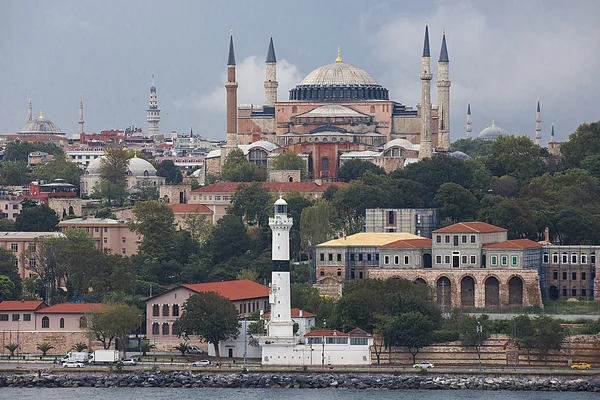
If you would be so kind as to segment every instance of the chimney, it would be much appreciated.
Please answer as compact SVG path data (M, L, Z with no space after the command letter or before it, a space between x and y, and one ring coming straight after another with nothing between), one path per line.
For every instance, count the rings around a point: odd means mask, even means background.
M303 310L300 309L299 312L299 317L303 317Z
M550 242L549 237L549 229L550 228L546 227L544 233L544 241L548 242L548 243Z

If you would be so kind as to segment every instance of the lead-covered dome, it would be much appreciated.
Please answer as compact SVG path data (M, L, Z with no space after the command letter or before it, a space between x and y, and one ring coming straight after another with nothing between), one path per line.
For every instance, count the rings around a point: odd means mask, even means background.
M153 165L149 162L141 158L134 157L129 160L128 171L128 175L139 176L156 176L156 170Z
M50 120L46 119L40 114L40 117L37 119L28 121L24 128L18 133L23 134L46 134L65 135L65 132L62 131L58 125L54 123Z
M317 85L324 86L347 85L365 85L369 86L374 85L378 85L374 78L369 73L362 69L342 62L336 62L317 68L310 73L301 81L300 85Z
M487 127L480 132L478 136L479 139L485 140L492 141L496 140L499 136L507 136L508 134L505 130L497 126L496 127L493 121L492 125Z

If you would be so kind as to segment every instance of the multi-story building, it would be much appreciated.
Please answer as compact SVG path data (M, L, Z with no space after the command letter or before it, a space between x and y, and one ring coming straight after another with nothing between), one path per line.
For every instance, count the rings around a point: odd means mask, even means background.
M96 147L71 147L65 150L66 156L83 168L87 167L92 160L99 158L104 155L105 151L104 147L98 146Z
M137 253L138 247L141 240L141 236L130 230L128 223L124 221L106 218L90 218L84 217L80 218L69 219L59 222L59 228L61 232L65 232L69 228L74 228L85 229L93 240L97 248L104 251L109 251L113 254L126 256L130 256Z
M8 220L16 221L16 218L20 213L22 209L22 202L24 197L20 196L8 195L0 195L0 217Z
M0 247L8 251L13 253L13 260L14 264L17 268L22 279L34 277L37 275L36 271L39 261L37 255L38 246L47 238L63 237L62 233L56 232L0 232Z
M594 287L598 291L598 283L593 282L598 278L596 274L596 255L600 253L600 246L588 245L547 245L543 247L542 264L542 270L543 270L541 286L544 297L551 299L558 299L573 298L584 299L599 298L600 293L594 293Z
M400 232L411 233L423 237L431 238L433 230L437 229L439 225L439 210L432 208L416 208L394 209L389 208L382 209L379 208L375 209L365 209L365 232Z

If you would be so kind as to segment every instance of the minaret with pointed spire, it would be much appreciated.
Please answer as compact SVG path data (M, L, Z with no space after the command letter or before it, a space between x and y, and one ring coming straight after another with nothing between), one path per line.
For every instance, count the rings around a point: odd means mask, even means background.
M536 118L536 128L535 143L539 146L541 146L541 140L542 136L541 131L541 115L540 104L539 99L537 103Z
M32 120L32 104L31 97L29 97L28 104L28 122L31 122Z
M78 132L80 135L84 133L84 121L83 104L82 95L80 94L79 114L78 124L79 126Z
M421 125L420 145L419 158L421 159L431 157L432 153L431 126L431 84L432 76L430 68L430 52L429 41L428 24L426 21L426 25L422 61L422 70L420 76L422 83L421 108Z
M265 105L272 106L277 102L277 92L278 84L276 76L276 58L272 36L271 34L266 61L266 79L264 83L265 93Z
M551 131L550 142L550 143L554 143L555 141L555 137L554 124L552 123Z
M222 166L230 152L238 147L237 126L237 92L238 84L236 81L236 64L235 59L233 37L232 30L230 30L230 35L229 50L227 68L227 81L225 85L227 97L226 95L226 147L221 149L221 164Z
M438 134L438 147L447 151L450 147L450 90L451 82L449 76L449 61L446 42L445 30L444 29L440 54L438 61L438 79L436 83L437 89L438 115L439 113Z
M151 138L159 135L160 110L158 107L157 93L154 81L154 75L152 75L152 85L150 89L149 106L147 112L148 134Z
M471 123L472 125L471 116L471 110L470 103L468 103L467 113L466 132L466 139L471 139L472 128Z

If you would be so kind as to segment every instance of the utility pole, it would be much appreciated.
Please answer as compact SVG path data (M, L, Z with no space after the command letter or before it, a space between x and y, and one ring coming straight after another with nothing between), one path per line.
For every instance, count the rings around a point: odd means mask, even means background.
M243 323L244 329L244 351L243 366L244 370L246 368L247 354L247 321L245 316L244 319L244 325Z
M477 325L478 344L477 351L478 355L479 369L481 369L481 340L482 326L480 322L478 320Z

